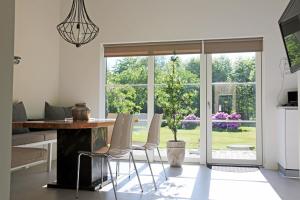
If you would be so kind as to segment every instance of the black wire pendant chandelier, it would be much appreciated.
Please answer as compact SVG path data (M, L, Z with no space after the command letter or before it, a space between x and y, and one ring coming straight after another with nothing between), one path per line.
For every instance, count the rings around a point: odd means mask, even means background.
M73 2L71 10L67 17L63 22L58 25L57 24L57 29L62 38L68 42L72 44L76 45L76 47L79 47L90 42L91 41L97 36L99 32L99 28L92 22L87 13L85 6L84 0L73 0Z

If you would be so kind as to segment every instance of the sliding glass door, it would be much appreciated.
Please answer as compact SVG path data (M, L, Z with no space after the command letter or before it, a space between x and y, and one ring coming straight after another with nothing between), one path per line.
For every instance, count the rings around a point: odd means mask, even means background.
M251 53L234 53L212 54L207 55L208 64L207 79L207 140L207 160L209 164L248 165L260 165L262 162L261 137L261 85L261 53L249 52Z
M139 122L134 124L133 134L132 138L134 142L138 142L145 143L148 135L148 128L151 122L152 117L154 113L164 113L160 105L163 96L161 88L165 87L164 80L168 73L168 66L172 55L165 55L163 56L141 56L119 57L110 57L106 59L106 114L126 112L133 113L138 117ZM187 146L186 159L187 162L199 162L200 155L199 151L200 133L200 54L184 54L178 56L178 69L181 80L184 86L184 93L191 95L191 108L191 112L186 114L183 121L178 125L178 139L186 141ZM159 148L164 159L166 159L166 145L168 140L173 140L173 134L166 124L165 117L163 117L161 131ZM145 159L143 151L137 159ZM159 155L153 155L150 151L150 157L156 159Z
M180 81L183 85L181 92L188 93L191 107L178 126L178 139L186 141L186 162L194 162L204 164L245 165L262 165L261 109L261 70L263 43L262 38L249 38L251 39L214 40L178 42L108 45L104 46L104 54L106 62L106 73L102 73L106 81L105 88L105 102L106 114L111 113L127 112L134 113L138 116L139 122L134 125L133 141L146 142L148 130L153 114L165 112L161 107L165 90L161 90L165 86L164 77L168 76L168 68L171 58L175 53L178 58L178 67ZM161 128L160 149L166 161L166 142L173 139L172 133L166 124L164 116ZM157 155L150 153L151 160L156 159Z

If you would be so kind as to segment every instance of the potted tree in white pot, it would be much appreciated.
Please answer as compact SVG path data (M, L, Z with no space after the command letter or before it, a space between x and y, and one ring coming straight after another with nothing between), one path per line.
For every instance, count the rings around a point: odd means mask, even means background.
M178 137L178 128L180 127L181 123L185 116L193 112L192 105L192 100L195 95L195 93L185 88L184 83L180 78L180 71L178 70L180 66L178 56L172 56L170 61L167 65L167 72L163 78L163 86L159 89L157 98L159 106L163 109L164 114L164 118L166 122L167 127L172 131L174 138L167 142L167 153L168 161L171 167L181 167L184 161L185 155L185 141L179 140Z

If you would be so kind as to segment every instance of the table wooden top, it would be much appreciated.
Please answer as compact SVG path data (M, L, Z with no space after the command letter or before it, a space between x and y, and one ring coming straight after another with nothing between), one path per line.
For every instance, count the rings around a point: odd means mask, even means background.
M13 128L28 128L47 129L79 129L96 128L113 126L115 122L115 119L91 119L93 120L85 121L79 121L67 120L47 121L27 121L13 122L12 124Z

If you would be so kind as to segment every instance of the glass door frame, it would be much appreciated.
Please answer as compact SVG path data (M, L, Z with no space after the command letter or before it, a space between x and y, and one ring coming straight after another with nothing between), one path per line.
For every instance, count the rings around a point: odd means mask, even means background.
M240 166L244 165L249 166L261 166L263 163L262 140L262 52L256 52L255 62L256 64L256 160L232 159L214 159L212 156L213 149L212 148L212 117L211 119L212 113L212 54L206 54L207 67L207 71L206 75L207 81L206 86L207 84L206 105L207 110L206 117L207 122L206 125L206 163L209 165L229 165L236 166L234 165Z
M262 53L257 51L256 56L256 103L256 114L257 112L256 121L257 134L256 141L257 148L256 155L257 159L253 161L237 160L212 160L212 147L211 143L212 139L211 130L211 109L208 108L209 104L211 105L211 98L212 100L211 91L212 87L211 82L212 76L212 55L204 53L200 54L200 124L203 124L200 127L200 142L199 146L200 154L200 164L206 165L207 164L215 164L226 165L230 164L235 165L263 165L262 131ZM154 111L152 105L154 106L154 99L152 98L154 95L154 76L151 75L154 74L154 56L151 56L148 60L148 78L150 75L151 79L148 79L148 102L150 99L150 104L148 104L148 112ZM103 44L100 47L100 65L99 70L100 78L99 91L105 91L106 85L106 65L107 59L104 55L104 49ZM106 109L105 100L106 92L100 92L99 99L99 118L105 118L105 107ZM151 160L158 160L154 157L153 152L149 152L150 154ZM148 121L152 118L153 113L148 113ZM202 48L205 46L202 44ZM197 163L198 161L194 162Z

